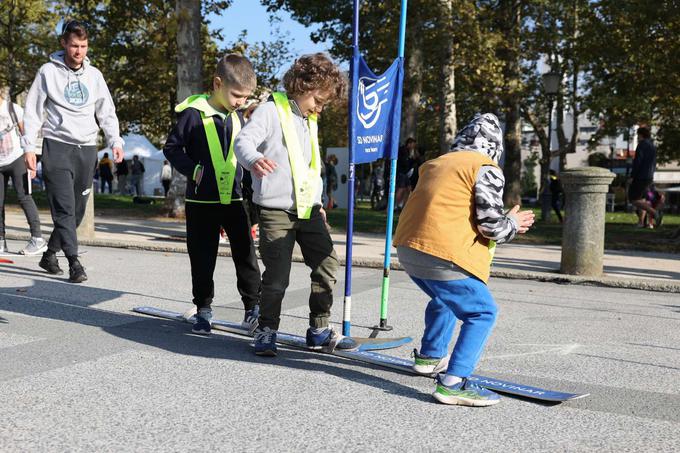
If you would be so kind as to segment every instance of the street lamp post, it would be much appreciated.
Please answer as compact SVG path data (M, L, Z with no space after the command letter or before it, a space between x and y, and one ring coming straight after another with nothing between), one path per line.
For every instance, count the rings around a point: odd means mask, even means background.
M540 194L541 198L541 220L547 222L550 218L551 199L549 170L551 158L551 130L553 103L554 97L558 92L561 79L560 74L551 71L542 75L543 88L548 99L548 121L547 126L548 156L543 157L548 161L541 167L546 173L542 175L543 179L542 183L543 189Z

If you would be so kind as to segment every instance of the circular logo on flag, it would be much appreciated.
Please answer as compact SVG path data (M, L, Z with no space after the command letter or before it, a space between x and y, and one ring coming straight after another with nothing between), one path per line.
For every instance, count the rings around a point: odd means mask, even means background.
M388 100L390 82L384 77L378 79L366 77L360 77L358 84L358 97L357 101L358 119L366 129L369 129L377 123L381 114L382 107Z

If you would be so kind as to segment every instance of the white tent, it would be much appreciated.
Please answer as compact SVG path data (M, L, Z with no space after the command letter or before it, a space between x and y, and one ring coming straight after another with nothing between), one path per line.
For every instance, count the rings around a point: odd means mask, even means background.
M156 148L145 136L136 134L130 134L122 137L125 142L124 148L125 156L125 160L131 160L136 154L145 166L145 171L142 186L142 193L147 196L164 194L161 182L161 173L163 162L165 158L162 151ZM109 157L113 159L111 149L107 147L98 152L98 158L101 159L104 153L109 153Z

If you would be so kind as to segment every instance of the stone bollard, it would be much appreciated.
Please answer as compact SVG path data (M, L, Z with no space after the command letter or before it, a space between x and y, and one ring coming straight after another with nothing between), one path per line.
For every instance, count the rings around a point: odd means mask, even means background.
M576 275L593 276L601 275L603 271L604 238L606 205L606 195L609 190L609 186L615 175L607 169L596 167L582 167L563 171L560 175L565 197L565 219L563 229L561 261L561 273Z

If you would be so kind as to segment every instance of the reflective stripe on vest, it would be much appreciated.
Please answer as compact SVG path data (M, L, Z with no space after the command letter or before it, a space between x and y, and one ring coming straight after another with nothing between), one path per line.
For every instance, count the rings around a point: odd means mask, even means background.
M234 145L235 139L241 128L240 120L236 112L231 112L232 126L232 132L228 154L225 160L222 147L212 115L206 117L202 111L201 113L203 124L215 173L218 191L221 204L227 205L231 203L234 181L237 168L237 160L234 153Z
M309 128L312 151L310 166L305 165L301 144L297 135L293 118L293 113L287 95L280 92L274 92L273 97L276 106L288 152L294 186L296 205L297 217L301 219L309 219L311 214L319 184L320 170L320 153L319 149L317 117L314 113L307 118Z

